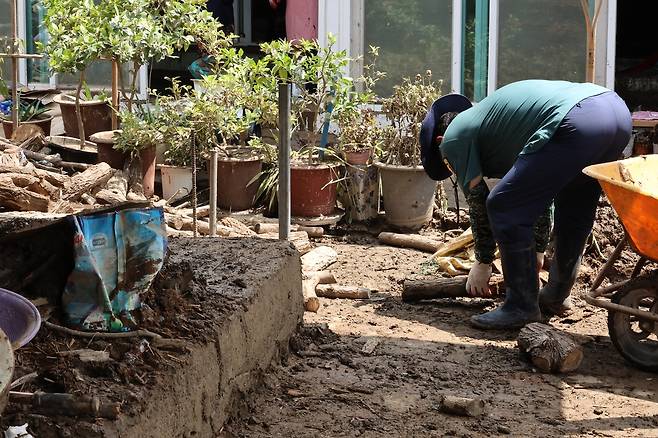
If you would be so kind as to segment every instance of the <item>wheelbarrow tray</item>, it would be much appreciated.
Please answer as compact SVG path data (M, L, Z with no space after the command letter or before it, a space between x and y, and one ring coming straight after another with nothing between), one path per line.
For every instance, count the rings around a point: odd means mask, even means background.
M654 261L658 261L658 210L658 155L648 155L589 166L583 170L585 174L598 180L625 229L631 244L638 254Z

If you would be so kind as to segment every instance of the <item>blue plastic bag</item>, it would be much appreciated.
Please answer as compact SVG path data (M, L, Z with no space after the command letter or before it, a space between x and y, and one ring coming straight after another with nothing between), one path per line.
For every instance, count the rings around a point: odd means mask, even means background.
M62 296L62 300L66 321L70 325L86 330L101 331L127 331L137 326L131 313L141 307L140 295L148 291L155 277L162 267L167 245L166 233L163 210L159 208L143 208L74 217L76 232L74 240L75 263Z

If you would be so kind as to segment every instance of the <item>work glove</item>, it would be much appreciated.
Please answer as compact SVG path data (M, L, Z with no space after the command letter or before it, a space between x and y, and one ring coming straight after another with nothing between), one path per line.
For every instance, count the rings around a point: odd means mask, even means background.
M466 291L471 296L490 297L491 293L489 289L489 282L492 272L492 265L475 261L469 273L466 285Z

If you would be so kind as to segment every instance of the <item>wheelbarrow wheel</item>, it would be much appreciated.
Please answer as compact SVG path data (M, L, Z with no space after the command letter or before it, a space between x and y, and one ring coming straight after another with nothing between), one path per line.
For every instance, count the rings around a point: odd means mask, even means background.
M635 366L645 371L658 372L658 323L641 319L635 316L616 311L609 311L608 318L608 328L610 337L614 345L624 358ZM636 277L624 285L612 298L612 302L621 305L647 311L658 314L658 275Z

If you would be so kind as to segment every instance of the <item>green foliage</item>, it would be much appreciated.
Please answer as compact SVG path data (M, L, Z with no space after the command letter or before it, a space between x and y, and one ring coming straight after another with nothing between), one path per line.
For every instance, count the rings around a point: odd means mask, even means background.
M369 106L375 104L376 96L373 89L379 80L385 77L385 73L376 70L375 62L380 48L371 46L369 51L371 59L371 64L364 66L364 74L357 80L355 89L349 92L344 102L334 112L340 131L340 149L344 151L359 151L371 148L378 154L386 130L377 121L376 114Z
M92 0L44 0L43 4L47 11L44 23L49 36L47 45L41 45L41 49L48 58L51 71L58 73L75 73L83 70L93 61L99 58L104 53L105 43L102 37L104 28L101 13L101 8Z
M20 122L26 122L35 120L39 119L42 115L48 111L48 108L43 104L41 100L37 99L20 99L18 115ZM11 116L8 116L6 118L10 120Z
M119 115L121 120L121 132L116 137L114 148L134 156L140 151L157 145L162 143L164 138L163 120L159 111L153 111L142 105L136 112L126 111L121 111Z
M415 79L404 78L402 83L394 86L393 96L384 100L382 109L391 125L385 128L383 146L384 158L387 163L408 166L420 166L420 145L418 140L422 121L431 105L441 95L441 82L433 82L432 74L429 70L423 75L417 74Z
M333 50L337 39L330 34L327 47L321 47L316 40L299 40L294 44L285 40L279 40L268 43L261 44L261 49L265 54L264 58L269 68L269 73L280 81L290 83L299 94L292 102L293 130L307 130L319 134L318 119L328 123L333 114L337 114L343 111L344 106L355 104L352 100L354 85L352 78L345 76L344 72L350 61L345 52ZM305 148L309 153L309 160L312 159L312 152L317 149L317 145L306 145L311 147ZM334 106L332 115L328 111L329 103ZM307 136L312 140L320 136Z

